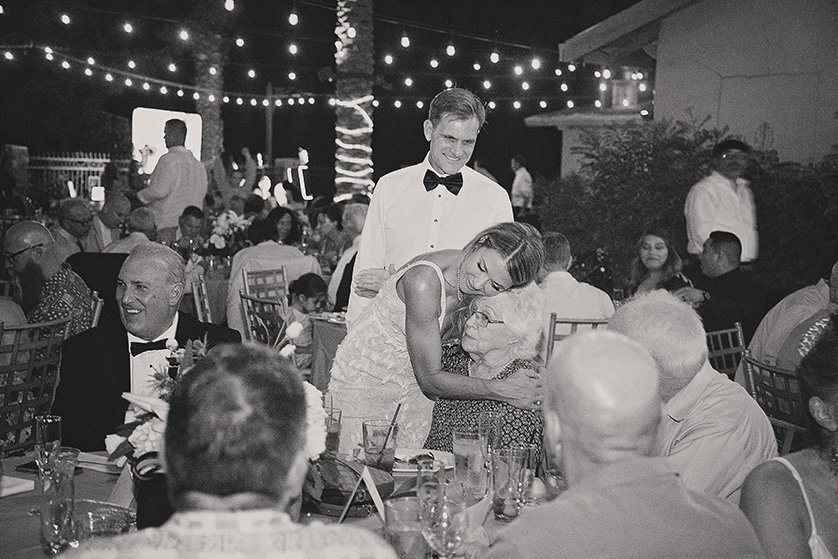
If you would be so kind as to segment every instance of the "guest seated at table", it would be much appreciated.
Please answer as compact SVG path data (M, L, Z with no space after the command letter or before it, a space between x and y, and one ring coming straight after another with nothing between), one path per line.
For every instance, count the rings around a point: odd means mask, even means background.
M600 330L576 334L565 340L547 367L544 410L547 451L555 455L569 488L558 499L533 509L500 532L486 559L539 558L717 558L761 558L760 544L745 517L733 506L683 486L676 467L655 452L656 431L661 418L659 377L655 361L641 345L617 333Z
M607 328L621 333L643 345L655 359L659 368L664 413L655 449L660 456L667 456L687 488L721 498L737 505L743 480L753 468L777 454L777 443L772 427L759 405L743 388L712 368L707 359L706 337L700 318L692 308L666 291L658 290L636 296L616 310Z
M151 242L156 239L156 228L155 217L152 211L145 207L140 207L132 211L129 217L128 224L128 235L111 243L105 248L103 252L108 253L121 253L128 254L137 245Z
M242 271L273 270L285 267L286 281L290 282L307 273L320 274L320 265L314 257L305 255L297 248L289 245L300 240L298 221L293 211L283 207L277 207L263 220L254 220L248 231L248 237L253 245L240 251L234 255L231 267L227 297L227 325L243 334L245 329L239 293L245 289Z
M796 370L800 363L802 358L812 347L816 333L821 331L826 323L830 321L830 316L838 310L838 273L834 273L831 279L828 301L824 308L819 309L803 320L791 331L777 353L776 366L789 370ZM833 271L838 272L838 267Z
M83 243L86 252L102 252L106 246L121 237L123 228L131 213L131 203L125 195L117 192L107 191L105 201L100 211L93 216L91 227Z
M63 259L51 233L40 223L33 221L22 221L7 230L3 243L3 249L9 272L19 286L21 297L21 306L29 323L44 322L71 317L68 335L74 335L89 329L92 317L90 289Z
M240 342L238 333L223 327L198 322L192 315L177 312L183 294L185 273L182 259L168 247L155 243L145 243L134 248L120 269L116 293L121 321L118 325L99 326L66 340L63 345L59 380L52 412L62 417L62 443L86 451L103 450L105 436L112 433L117 426L134 417L134 411L121 396L124 391L156 396L153 379L155 372L168 370L166 358L172 353L167 347L167 340L174 339L181 348L190 340L205 340L209 346L223 342Z
M329 297L334 303L333 311L338 312L346 311L349 299L355 263L365 221L369 208L368 204L350 203L345 206L343 213L342 221L344 230L352 240L351 244L343 253L336 265L329 283L328 290Z
M803 358L797 370L801 395L808 413L810 437L813 445L800 451L765 462L753 470L744 482L740 506L754 527L767 557L771 559L824 559L838 556L838 501L835 496L838 485L838 376L838 315L833 314L818 334L814 344Z
M203 358L176 389L172 398L165 438L168 491L175 514L159 528L151 528L109 538L92 539L65 554L67 558L143 557L286 558L396 559L396 553L374 533L349 525L315 523L308 525L296 524L285 511L291 501L300 494L309 459L306 396L299 371L272 351L251 345L220 347Z
M296 365L301 368L310 368L311 364L312 323L309 314L327 311L329 307L326 282L318 275L313 273L307 273L290 283L288 287L289 295L289 312L288 323L297 322L302 325L302 332L290 341L296 346Z
M455 399L497 400L524 409L533 409L539 399L539 374L526 368L502 379L471 378L444 370L441 363L443 335L451 329L453 310L473 296L491 297L513 288L522 287L533 281L543 262L544 250L539 233L530 225L508 222L492 226L479 233L463 250L444 250L421 255L387 280L372 303L366 307L338 349L333 364L329 388L336 406L342 409L342 450L354 448L361 439L362 421L386 416L400 403L398 445L407 448L420 448L426 439L430 425L434 399L441 397Z
M734 327L736 322L741 322L746 344L750 343L757 326L768 309L766 291L740 269L742 246L738 237L732 233L714 230L704 244L704 249L699 257L701 270L708 279L699 289L692 287L682 287L676 291L675 295L698 309L707 332Z
M450 344L443 350L442 366L447 371L478 379L503 379L522 369L536 370L537 346L541 338L541 323L545 299L541 290L533 283L522 288L509 290L493 297L479 297L472 302L472 312L465 324L460 343ZM542 425L540 410L524 410L499 401L489 400L453 400L438 398L434 405L430 431L423 448L453 452L451 430L477 431L479 414L485 411L503 412L500 447L509 447L511 443L536 443L540 449Z
M157 242L164 244L173 248L177 246L181 247L188 246L200 247L203 243L201 235L203 231L205 223L205 214L201 209L195 206L187 206L182 213L178 220L178 225L175 227L160 229L157 233Z
M319 239L319 250L321 266L331 272L344 252L352 243L353 239L344 229L342 221L345 204L332 203L317 213L315 232Z
M668 232L655 226L646 230L637 243L638 255L632 263L630 284L631 293L642 293L657 289L663 289L673 291L685 286L692 286L692 282L681 273L682 267L682 261L671 241Z

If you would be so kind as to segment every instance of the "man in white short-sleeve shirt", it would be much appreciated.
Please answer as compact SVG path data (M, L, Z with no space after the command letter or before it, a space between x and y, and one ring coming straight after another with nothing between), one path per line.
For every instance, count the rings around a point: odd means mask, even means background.
M485 108L475 95L463 89L453 88L439 93L430 104L429 117L423 124L424 135L430 144L427 157L419 164L392 172L382 177L376 185L359 245L352 292L347 313L348 328L372 299L357 294L359 273L371 274L382 281L391 269L397 269L413 258L424 253L444 249L461 249L482 230L496 223L512 221L512 208L506 191L498 184L466 166L473 152L478 134L485 120ZM366 295L374 295L374 290Z

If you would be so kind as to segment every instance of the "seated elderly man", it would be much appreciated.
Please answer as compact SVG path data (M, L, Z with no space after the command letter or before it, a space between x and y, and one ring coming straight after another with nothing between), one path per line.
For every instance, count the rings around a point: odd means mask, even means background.
M74 335L89 329L92 317L90 289L85 283L60 256L57 246L51 234L42 224L32 221L24 221L13 226L7 231L4 241L4 254L12 275L19 285L21 296L21 306L29 323L45 322L67 317L71 317L68 335Z
M600 330L580 333L566 339L548 366L543 412L549 449L557 458L570 488L558 499L530 511L502 532L487 557L493 559L566 557L570 558L664 558L691 557L762 558L759 542L746 518L736 507L686 487L667 458L655 457L656 434L661 415L658 371L654 360L642 346L617 333Z
M300 491L308 464L306 401L301 375L289 363L270 350L249 345L220 347L199 362L173 394L165 438L169 493L175 513L165 525L111 538L88 540L78 549L65 553L68 558L142 557L287 558L396 559L396 554L375 534L349 525L313 523L309 525L295 524L284 510Z
M146 243L133 249L120 269L116 293L121 322L118 326L100 326L68 340L63 344L60 377L52 412L62 417L63 444L88 451L105 449L104 436L113 433L117 426L135 416L121 395L124 391L156 396L153 374L168 371L166 358L173 354L167 347L167 340L172 339L182 348L190 340L205 340L209 346L224 342L240 342L240 334L223 327L198 322L192 315L177 312L184 288L184 263L172 249L156 243Z
M87 252L102 252L104 248L121 237L122 229L131 212L131 205L129 199L123 194L116 192L107 192L105 202L100 211L93 217L91 226L84 243L85 248Z
M700 319L694 310L669 292L659 290L637 296L619 308L611 319L608 327L637 341L650 352L658 364L664 413L655 450L660 456L667 456L687 487L738 504L742 483L753 468L777 454L777 444L773 430L765 414L743 388L712 368L707 360L706 337Z
M92 225L93 216L86 202L78 198L70 198L62 201L59 208L59 221L50 230L56 244L56 251L59 259L62 263L70 255L79 252L83 252L87 250L84 243Z
M572 263L571 247L567 238L562 234L555 232L547 232L542 236L545 248L545 259L543 269L546 274L539 285L546 296L546 304L544 310L544 336L550 336L549 328L551 313L556 313L558 319L607 319L614 313L614 305L608 294L592 285L577 281L568 271ZM558 334L570 334L570 325L557 325ZM546 355L547 342L542 344L542 358Z
M152 211L144 207L135 209L131 213L128 222L128 235L109 244L103 251L107 253L121 253L126 254L130 253L133 248L138 245L151 242L156 238L156 228L155 217Z
M186 206L178 220L178 226L161 229L157 232L157 241L168 246L178 245L179 246L192 244L199 247L203 242L201 235L204 227L205 219L205 214L201 209L195 206Z

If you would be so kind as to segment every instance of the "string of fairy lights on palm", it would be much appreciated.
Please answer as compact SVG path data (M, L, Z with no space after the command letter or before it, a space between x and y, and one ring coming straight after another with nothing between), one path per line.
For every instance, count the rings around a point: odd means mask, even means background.
M402 32L397 44L379 45L376 72L390 79L393 91L376 91L374 107L384 103L395 108L410 107L424 109L428 96L415 92L419 86L433 81L437 89L459 85L473 89L485 100L490 109L505 106L515 109L538 107L543 110L574 106L580 103L601 108L612 72L607 68L550 63L556 52L450 30L442 30L405 20L376 16L376 20L401 27ZM112 63L104 64L96 60L101 56L84 56L69 48L24 43L1 46L4 61L13 62L31 49L40 51L65 71L81 72L91 78L100 78L113 85L166 96L189 97L227 104L256 107L294 105L335 104L334 95L299 85L302 65L293 63L286 65L227 63L224 70L227 76L235 75L238 69L255 88L261 73L276 77L278 72L284 72L282 88L290 91L281 94L230 90L210 91L174 78L181 64L170 56L168 63L156 57L170 77L166 78L139 71L134 61L128 58L125 70ZM324 42L323 37L301 35L297 30L302 23L294 2L286 20L292 31L287 33L240 27L233 42L239 50L244 48L250 37L260 36L287 41L286 50L293 60L303 53L306 41ZM113 16L125 35L136 35L142 26L136 23L146 20L172 25L177 41L188 42L190 38L189 22L145 14L126 15L115 11L91 6L76 6L82 9ZM422 51L426 59L421 66L399 67L399 60L412 46L409 29L437 32L448 38L438 52ZM584 72L585 79L598 80L599 95L592 98L590 94L573 91L573 76ZM455 40L474 41L489 46L489 50L471 54L467 48L455 46ZM473 60L468 71L445 69L454 58L462 60L467 56ZM55 13L62 26L71 26L75 18L65 8ZM649 88L642 72L633 72L631 78L638 81L640 92ZM302 5L332 10L336 8L308 0L299 0ZM501 53L501 47L527 51L517 57ZM238 8L235 0L220 0L230 12ZM126 54L112 51L103 57L112 60ZM0 4L0 15L8 17Z

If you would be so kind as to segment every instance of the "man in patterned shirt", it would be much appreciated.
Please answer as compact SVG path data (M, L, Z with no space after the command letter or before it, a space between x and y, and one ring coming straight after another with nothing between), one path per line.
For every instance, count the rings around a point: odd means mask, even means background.
M42 224L32 221L25 221L15 225L7 231L4 242L4 255L12 274L19 284L21 295L21 305L29 323L45 322L67 317L71 317L69 335L75 335L89 328L91 320L91 297L90 290L83 280L64 262L60 259L56 249L56 244L51 234Z

